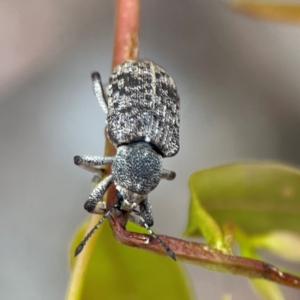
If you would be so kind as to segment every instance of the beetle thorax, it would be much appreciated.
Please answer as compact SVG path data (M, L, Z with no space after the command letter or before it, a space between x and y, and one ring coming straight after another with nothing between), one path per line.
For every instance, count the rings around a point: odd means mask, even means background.
M158 154L146 143L135 143L127 145L123 145L118 147L116 156L112 166L112 170L113 180L116 186L120 186L128 191L142 195L146 195L154 189L155 189L159 182L162 170L162 157Z

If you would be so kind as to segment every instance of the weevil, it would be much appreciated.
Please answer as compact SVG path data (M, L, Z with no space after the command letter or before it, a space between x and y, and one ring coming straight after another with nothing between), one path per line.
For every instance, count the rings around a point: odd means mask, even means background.
M176 86L172 78L167 74L165 70L148 60L135 61L129 60L115 67L109 79L109 84L106 93L101 80L100 73L92 73L93 88L100 105L106 114L107 135L117 149L116 157L74 156L74 164L101 176L101 165L112 164L112 173L101 181L91 194L83 207L90 213L103 214L102 218L76 249L75 255L80 253L90 236L111 213L111 209L107 209L106 204L102 198L110 185L114 184L116 188L116 197L118 201L114 207L121 211L129 213L129 220L147 229L150 234L164 247L170 257L175 260L175 253L150 229L154 224L151 205L148 199L148 194L155 189L161 179L173 180L176 176L175 172L162 168L162 158L171 157L177 154L179 150L179 98Z

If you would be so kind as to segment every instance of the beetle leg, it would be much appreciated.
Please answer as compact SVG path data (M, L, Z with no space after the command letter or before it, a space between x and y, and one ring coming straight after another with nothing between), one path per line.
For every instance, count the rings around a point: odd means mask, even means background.
M145 221L149 227L152 227L154 223L152 212L152 207L147 197L145 200L140 203L140 212L141 216L145 219Z
M164 169L162 171L161 178L164 179L168 180L172 180L176 177L176 173L172 171Z
M112 175L110 175L104 179L98 185L93 191L84 205L84 207L88 212L96 214L101 214L105 213L106 209L106 204L102 199L105 193L112 182Z
M102 83L100 74L98 72L94 72L92 75L92 80L94 93L97 99L105 114L107 114L108 110L107 105L107 101L105 93L105 90Z
M95 173L101 176L105 173L105 170L100 168L99 167L106 164L110 164L114 161L114 157L107 157L91 156L86 155L82 156L75 156L74 159L74 163L84 169L93 173Z

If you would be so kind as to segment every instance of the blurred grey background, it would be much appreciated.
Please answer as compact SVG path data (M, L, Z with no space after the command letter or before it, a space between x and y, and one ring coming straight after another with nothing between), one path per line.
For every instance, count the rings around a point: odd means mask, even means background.
M112 58L114 14L114 1L105 0L73 1L27 0L1 0L0 5L0 184L0 299L63 299L69 279L68 258L69 243L78 225L89 216L82 207L92 189L91 174L73 165L73 156L77 154L102 155L104 146L103 135L105 117L92 92L90 76L92 71L99 70L104 80L109 77ZM189 199L187 181L189 174L196 170L222 163L246 159L274 159L300 164L300 86L299 81L300 59L300 27L253 19L234 13L220 0L198 1L151 0L142 2L140 45L140 57L151 59L164 67L176 81L181 99L181 151L175 158L165 160L165 167L177 172L176 182L164 182L149 196L153 205L157 232L179 237L186 224ZM245 278L212 272L201 268L186 265L199 299L220 299L224 293L233 293L233 299L256 299ZM299 291L284 288L288 299L300 299Z

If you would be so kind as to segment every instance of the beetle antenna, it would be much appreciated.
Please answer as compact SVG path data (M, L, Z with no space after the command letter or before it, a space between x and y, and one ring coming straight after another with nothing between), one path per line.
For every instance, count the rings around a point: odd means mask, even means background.
M169 257L176 261L176 257L175 254L161 238L155 234L145 220L141 215L139 211L134 210L133 213L136 215L130 215L130 220L137 224L144 227L149 233L152 237L156 239L166 251Z
M157 240L166 251L169 257L173 259L175 261L176 261L176 257L175 254L162 239L155 234L147 224L144 220L144 224L143 225L147 230L151 236Z
M109 209L98 222L92 229L84 238L80 244L77 247L75 251L75 257L82 252L83 249L85 245L90 238L94 233L100 226L103 222L111 213L111 210L115 207L113 207Z

